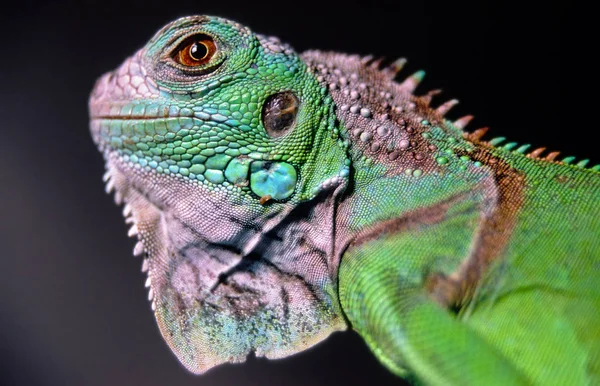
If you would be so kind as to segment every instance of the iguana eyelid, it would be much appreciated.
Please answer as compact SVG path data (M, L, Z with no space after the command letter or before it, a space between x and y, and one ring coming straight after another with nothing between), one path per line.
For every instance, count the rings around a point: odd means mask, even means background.
M217 36L199 28L193 28L175 37L166 44L160 59L163 62L189 76L205 75L213 72L220 67L227 58L227 45L222 42ZM215 47L215 52L206 64L202 64L194 67L181 64L174 59L178 51L186 41L193 39L196 36L205 36L211 39Z

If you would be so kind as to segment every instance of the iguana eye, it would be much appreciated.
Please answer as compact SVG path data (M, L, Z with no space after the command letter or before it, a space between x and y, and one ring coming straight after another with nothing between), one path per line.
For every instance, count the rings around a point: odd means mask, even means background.
M213 39L206 35L194 35L180 44L174 53L173 59L178 63L184 66L191 67L195 67L203 65L209 62L210 60L216 52L217 48Z

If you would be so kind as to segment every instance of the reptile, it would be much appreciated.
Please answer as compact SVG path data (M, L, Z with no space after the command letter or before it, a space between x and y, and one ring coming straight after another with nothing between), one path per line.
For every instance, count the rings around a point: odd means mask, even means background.
M141 49L97 81L89 101L91 135L106 161L106 188L122 206L130 236L138 238L133 254L142 256L151 306L162 336L184 366L198 375L220 364L245 361L248 355L282 358L307 349L336 331L354 329L386 369L414 383L432 385L600 384L600 165L590 168L586 162L497 138L484 140L486 128L466 132L470 116L451 121L444 116L458 102L431 103L438 90L417 95L416 89L425 74L421 71L396 82L403 58L390 63L372 57L311 50L300 54L277 38L260 35L233 21L209 16L182 17L165 26Z

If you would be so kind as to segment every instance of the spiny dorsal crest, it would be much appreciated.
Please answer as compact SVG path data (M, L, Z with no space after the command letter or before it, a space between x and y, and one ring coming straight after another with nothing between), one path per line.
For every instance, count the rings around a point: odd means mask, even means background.
M573 162L577 159L571 155L560 160L557 159L561 152L557 151L552 151L543 156L543 154L546 150L546 147L540 147L528 152L527 152L531 146L530 144L526 144L520 145L515 142L504 143L506 139L505 137L496 137L486 141L482 140L482 138L487 132L489 128L485 127L476 130L471 133L464 133L464 138L475 143L480 143L515 153L522 154L529 158L536 159L544 161L560 163L567 165L571 164L576 167L582 168L586 168L589 162L589 159L583 159L576 163ZM600 164L587 169L596 172L600 172Z

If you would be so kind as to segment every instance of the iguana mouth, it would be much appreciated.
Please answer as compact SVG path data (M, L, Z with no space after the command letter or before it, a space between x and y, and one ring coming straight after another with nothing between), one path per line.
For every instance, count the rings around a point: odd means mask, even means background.
M166 105L156 105L151 109L145 108L145 106L140 104L127 104L123 105L115 104L92 104L91 109L91 120L161 120L185 118L198 118L191 109L181 109L174 106Z
M122 121L127 120L150 121L163 121L169 119L176 119L179 117L166 117L162 118L152 117L135 117L123 115L124 116L116 115L110 115L106 116L94 116L90 119L95 121L102 120L113 120L111 121L120 120Z
M139 111L135 109L142 105L136 104L121 105L116 105L99 105L101 106L92 105L92 109L91 120L162 120L186 118L198 118L191 109L181 109L168 105L156 106L152 109ZM124 109L125 114L121 113Z

